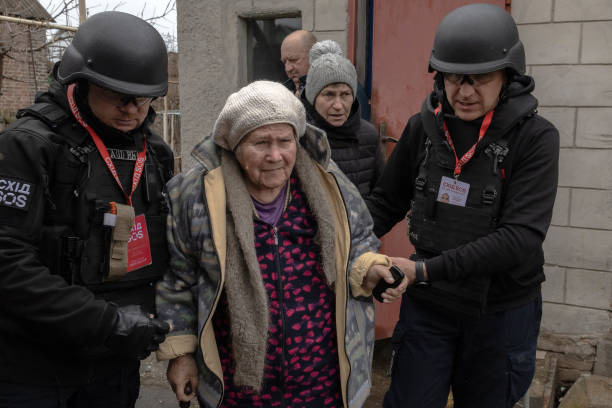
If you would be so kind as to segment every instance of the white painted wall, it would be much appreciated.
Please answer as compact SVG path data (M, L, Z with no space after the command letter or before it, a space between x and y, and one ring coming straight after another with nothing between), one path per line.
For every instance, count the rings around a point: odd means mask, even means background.
M612 2L604 0L512 0L512 14L519 27L520 36L526 48L528 71L536 80L535 94L540 103L540 113L556 125L561 135L560 169L559 188L552 225L545 243L547 281L543 285L544 306L542 329L558 333L579 334L607 333L611 328L612 276Z

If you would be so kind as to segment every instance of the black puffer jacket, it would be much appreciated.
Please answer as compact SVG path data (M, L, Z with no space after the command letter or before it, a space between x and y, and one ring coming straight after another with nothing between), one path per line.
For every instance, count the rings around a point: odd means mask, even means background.
M296 93L296 87L294 82L293 79L289 78L283 82L281 83L294 94ZM304 76L300 77L299 80L300 85L299 86L300 94L301 94L305 86L307 77L305 74Z
M557 185L559 146L559 134L553 125L536 114L537 100L530 94L535 85L532 78L525 76L516 78L507 89L506 98L495 110L492 123L476 150L473 160L483 154L487 145L502 138L507 139L509 151L502 164L505 176L501 193L501 204L494 231L456 248L441 251L437 254L429 253L417 247L417 253L427 258L426 268L431 281L449 282L458 287L469 277L490 276L491 280L484 312L490 312L524 304L539 294L541 283L544 279L542 244L551 220ZM421 112L410 118L397 145L394 150L379 181L367 203L375 224L375 232L379 237L385 234L410 211L415 195L415 182L420 164L425 154L425 142L429 138L434 145L446 143L441 124L434 112L440 100L445 101L443 93L435 90L423 104ZM465 122L447 113L444 117L460 157L476 140L482 118L473 122ZM440 291L409 287L409 295L427 302L433 306L445 305L447 310L454 310L462 305L451 303ZM443 159L452 163L447 176L452 177L455 159L449 147ZM468 161L459 180L470 184L470 174ZM461 219L462 207L458 207L457 220ZM443 112L452 112L446 103ZM444 232L444 224L440 228Z
M89 139L89 135L73 118L68 106L65 88L53 79L49 91L37 97L36 102L45 104L53 114L50 120L27 113L0 134L0 279L0 382L13 382L29 384L77 385L90 381L94 368L112 363L113 357L98 363L82 358L80 351L101 345L109 335L116 315L117 304L133 303L134 298L122 298L122 291L111 297L114 303L103 300L109 298L109 292L96 295L84 287L70 284L60 275L52 274L44 259L42 248L46 243L42 233L54 227L49 221L53 214L67 208L75 208L73 202L56 202L55 195L62 187L67 192L77 191L70 181L60 179L59 174L75 174L80 163L70 152L67 140ZM150 109L149 117L141 127L127 135L118 131L110 132L90 117L82 99L77 98L77 104L89 124L94 127L108 148L120 152L142 150L142 138L146 136L148 145L155 154L147 154L145 168L156 155L154 163L161 164L162 179L171 177L173 158L171 150L158 136L152 134L147 126L155 113ZM123 186L131 184L131 170L134 162L123 164L118 159L115 163ZM104 190L101 184L114 183L110 175L105 173L100 184L90 185L87 190ZM153 299L153 287L147 282L138 293ZM63 211L66 225L72 224L77 212ZM142 180L133 195L143 196L146 182ZM94 175L81 174L83 184L93 179ZM149 197L159 197L161 192L146 191ZM135 200L136 214L142 214L146 208L137 208ZM71 168L63 173L59 168L68 164ZM124 291L139 290L132 285ZM105 198L101 191L97 193L100 199Z
M350 114L346 122L341 126L337 127L332 125L324 119L306 99L303 94L301 99L307 111L308 122L322 129L326 132L331 149L331 156L340 168L357 187L363 198L367 197L374 187L385 165L385 157L376 128L369 122L361 118L359 103L356 99L351 108Z

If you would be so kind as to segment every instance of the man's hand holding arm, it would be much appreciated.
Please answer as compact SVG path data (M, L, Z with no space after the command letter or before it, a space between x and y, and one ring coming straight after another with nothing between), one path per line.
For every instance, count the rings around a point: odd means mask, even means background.
M145 313L140 306L132 305L117 308L117 314L112 331L105 343L105 345L119 355L127 357L134 357L141 360L146 358L149 354L159 348L159 344L163 342L170 329L169 323L153 318Z
M370 267L365 276L362 285L367 291L371 292L377 286L381 279L389 284L393 284L395 280L389 268L387 265L375 264ZM390 303L400 298L405 291L410 281L409 277L404 272L404 276L400 284L396 288L391 287L387 288L381 295L384 303Z

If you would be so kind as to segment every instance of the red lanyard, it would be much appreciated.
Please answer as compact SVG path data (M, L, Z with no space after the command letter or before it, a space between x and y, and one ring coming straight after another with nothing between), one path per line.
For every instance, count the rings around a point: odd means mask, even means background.
M74 98L74 93L75 83L68 85L67 96L70 108L74 117L90 134L100 154L119 187L123 193L126 200L127 204L131 206L132 202L131 198L138 185L143 172L146 156L146 138L143 138L143 148L141 152L138 152L133 172L132 188L129 196L124 190L117 173L115 166L105 145L97 134L83 119L79 111Z
M459 159L458 157L446 123L443 120L443 125L445 136L450 147L455 157L456 162L454 172L455 179L461 174L462 167L473 157L476 148L478 144L483 138L491 123L494 111L492 110L485 115L479 133L478 139L474 145ZM435 110L435 114L438 114L441 110L441 106L437 106L439 107Z

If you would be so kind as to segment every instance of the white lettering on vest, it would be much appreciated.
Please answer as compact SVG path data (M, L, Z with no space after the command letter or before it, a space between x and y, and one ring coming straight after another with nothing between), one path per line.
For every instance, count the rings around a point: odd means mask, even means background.
M0 205L11 208L26 210L29 206L32 190L32 184L20 181L10 179L7 177L0 176Z

